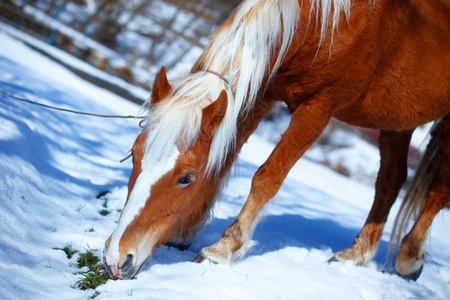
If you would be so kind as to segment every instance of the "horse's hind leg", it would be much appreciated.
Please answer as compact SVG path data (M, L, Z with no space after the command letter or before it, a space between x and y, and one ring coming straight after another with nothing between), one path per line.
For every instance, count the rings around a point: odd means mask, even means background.
M441 130L439 144L439 169L435 178L434 178L428 200L423 210L420 214L412 229L403 239L401 243L401 248L395 263L398 274L404 278L416 280L420 275L424 261L423 245L429 228L436 214L450 202L450 114L444 118Z
M379 171L375 187L376 188L375 199L367 219L362 229L350 247L337 253L330 261L336 261L354 260L355 265L366 266L375 253L380 238L390 209L397 197L400 190L406 179L407 171L407 156L411 137L413 130L399 132L395 131L386 131L382 130L379 139L379 146L381 159Z

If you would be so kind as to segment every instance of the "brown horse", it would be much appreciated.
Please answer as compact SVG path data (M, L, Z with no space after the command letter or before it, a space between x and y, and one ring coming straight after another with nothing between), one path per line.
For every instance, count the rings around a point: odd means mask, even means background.
M432 182L429 200L409 234L403 239L396 262L397 272L416 278L424 261L422 247L429 226L437 212L449 201L450 189L450 7L448 1L398 0L309 0L249 0L242 3L212 37L210 44L193 67L189 75L169 83L164 68L157 75L153 87L146 126L132 147L133 167L128 186L128 197L117 227L107 241L104 256L105 264L112 277L127 278L134 277L157 246L168 243L183 248L188 247L205 222L223 181L242 146L276 101L284 101L292 114L291 122L270 156L253 177L250 194L240 213L216 244L202 249L196 261L228 262L242 255L250 238L260 209L276 194L290 169L319 136L332 117L353 125L381 129L380 141L381 165L376 185L376 196L366 223L352 245L334 256L339 261L351 259L358 265L366 265L373 255L390 209L406 177L406 157L410 138L414 128L430 121L443 118L439 130L439 166Z

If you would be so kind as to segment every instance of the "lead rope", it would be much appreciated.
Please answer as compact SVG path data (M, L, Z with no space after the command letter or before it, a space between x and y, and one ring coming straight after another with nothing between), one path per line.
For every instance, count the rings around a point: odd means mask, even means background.
M23 98L13 95L3 91L0 91L0 93L6 96L14 99L17 100L31 104L36 105L50 109L61 111L69 113L84 115L97 117L108 118L119 118L140 119L144 119L147 117L141 116L135 116L129 115L125 116L121 115L107 115L90 113L61 108L48 105L40 103ZM140 123L139 123L141 127L142 120Z

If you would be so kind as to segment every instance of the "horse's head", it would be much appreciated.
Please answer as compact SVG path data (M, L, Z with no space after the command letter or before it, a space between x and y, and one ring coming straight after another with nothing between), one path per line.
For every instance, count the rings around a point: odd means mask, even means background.
M153 249L169 241L180 243L186 242L204 218L211 205L208 201L215 195L217 185L215 178L207 172L207 162L213 134L222 121L227 109L227 95L223 90L216 100L201 109L194 141L192 141L186 146L185 141L179 137L171 138L170 133L174 129L165 127L175 126L177 122L184 122L171 116L173 124L168 124L167 120L163 120L171 111L155 117L151 121L137 138L132 148L133 168L129 179L127 200L116 229L106 241L104 256L105 265L112 276L118 278L131 278L136 275L152 253ZM164 106L166 101L170 101L172 89L168 81L163 67L156 77L152 92L151 107L150 118L152 113L158 114L158 106Z

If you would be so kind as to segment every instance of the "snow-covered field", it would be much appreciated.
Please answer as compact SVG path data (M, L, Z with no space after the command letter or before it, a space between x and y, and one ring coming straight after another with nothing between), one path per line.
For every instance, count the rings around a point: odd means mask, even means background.
M252 175L271 151L274 145L261 135L254 135L243 149L233 176L215 208L213 221L197 238L190 248L183 252L163 246L157 251L135 280L109 282L96 288L100 293L96 299L409 299L450 299L450 214L448 210L438 213L426 243L429 256L422 275L417 282L407 282L394 274L382 272L393 215L389 218L379 253L367 268L353 266L351 262L326 264L333 253L350 245L365 220L373 199L373 188L349 179L303 158L292 170L279 193L264 209L264 215L254 234L248 253L242 260L232 265L196 264L191 262L201 248L217 241L226 227L232 222L246 199ZM20 102L0 94L0 263L0 299L86 299L93 294L93 290L81 291L73 287L77 280L76 256L69 260L63 251L53 249L70 245L76 250L97 249L100 256L104 241L114 229L126 196L126 186L131 167L130 160L120 165L119 160L126 155L140 129L137 120L103 119L58 112ZM60 107L105 114L137 114L140 107L82 80L62 67L27 47L0 30L0 90L17 96ZM112 212L106 216L99 215L105 200L95 198L101 191L109 191L107 209ZM367 154L374 149L352 147L351 158L356 151ZM368 169L377 168L367 158ZM398 203L391 212L398 210Z

